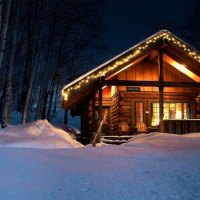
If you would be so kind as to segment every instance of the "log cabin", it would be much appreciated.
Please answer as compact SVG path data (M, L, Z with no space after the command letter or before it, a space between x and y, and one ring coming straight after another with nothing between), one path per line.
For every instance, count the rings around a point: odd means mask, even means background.
M97 129L105 114L107 112L106 121L102 128L102 136L109 136L131 135L136 133L154 131L161 131L179 134L193 132L200 132L200 53L192 47L167 30L161 30L138 44L125 51L108 61L86 73L63 87L62 92L62 107L66 110L70 110L72 116L80 116L81 120L81 137L86 139L86 143L90 143Z

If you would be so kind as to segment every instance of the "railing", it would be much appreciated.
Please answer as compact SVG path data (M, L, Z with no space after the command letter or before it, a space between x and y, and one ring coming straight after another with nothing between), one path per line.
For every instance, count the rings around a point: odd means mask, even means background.
M168 120L163 120L160 124L160 130L161 132L177 134L182 134L189 133L200 132L200 119L184 119L180 120L176 119L170 119Z

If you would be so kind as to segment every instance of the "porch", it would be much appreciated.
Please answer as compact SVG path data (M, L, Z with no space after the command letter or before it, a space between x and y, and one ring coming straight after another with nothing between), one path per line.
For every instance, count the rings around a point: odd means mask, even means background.
M169 119L167 120L163 120L160 124L160 131L166 133L178 134L182 134L191 133L200 132L200 119L180 119L182 120L174 119Z

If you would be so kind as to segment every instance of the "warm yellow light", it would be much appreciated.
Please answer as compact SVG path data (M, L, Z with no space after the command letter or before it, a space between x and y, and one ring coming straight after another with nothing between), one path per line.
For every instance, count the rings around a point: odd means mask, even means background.
M186 66L181 64L177 62L173 59L165 54L164 53L163 58L164 60L178 70L192 79L197 82L200 82L200 77L197 75L193 73L193 72L186 68Z
M111 98L117 91L117 87L115 86L111 86Z
M64 93L63 96L63 98L66 102L68 99L68 93Z
M105 75L112 70L113 70L119 67L119 66L123 66L123 68L113 74L115 75L131 66L128 62L130 62L132 58L133 58L140 54L141 53L153 43L160 39L166 39L186 52L188 56L192 57L195 60L200 63L200 56L197 52L192 49L188 48L188 45L187 45L172 35L167 31L162 31L162 32L150 38L149 38L144 42L140 44L133 48L133 49L128 55L120 60L119 58L114 64L108 66L104 65L103 68L98 68L101 70L97 71L94 69L80 77L74 81L64 87L63 89L67 89L67 93L64 92L64 90L62 91L64 100L68 100L69 95L72 90L76 90L88 83L99 78L102 74ZM186 66L182 65L169 57L165 55L166 62L167 62L180 71L192 79L197 82L200 82L200 77L195 74L188 69L187 70ZM111 77L107 77L108 80Z
M180 111L176 111L176 117L174 118L178 119L182 119L182 112Z

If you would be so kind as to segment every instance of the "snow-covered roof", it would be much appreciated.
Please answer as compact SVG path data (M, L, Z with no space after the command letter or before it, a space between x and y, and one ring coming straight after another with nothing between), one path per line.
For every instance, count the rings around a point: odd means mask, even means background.
M73 92L78 92L78 90L84 86L90 85L92 83L100 79L101 75L105 77L109 74L113 72L113 73L121 67L127 64L131 61L137 58L159 42L165 40L180 49L187 55L197 62L200 63L200 53L190 46L185 42L180 39L167 30L160 30L160 31L151 36L130 48L102 64L91 70L79 77L63 87L62 92L62 98L65 102L66 101L70 100L70 94Z

